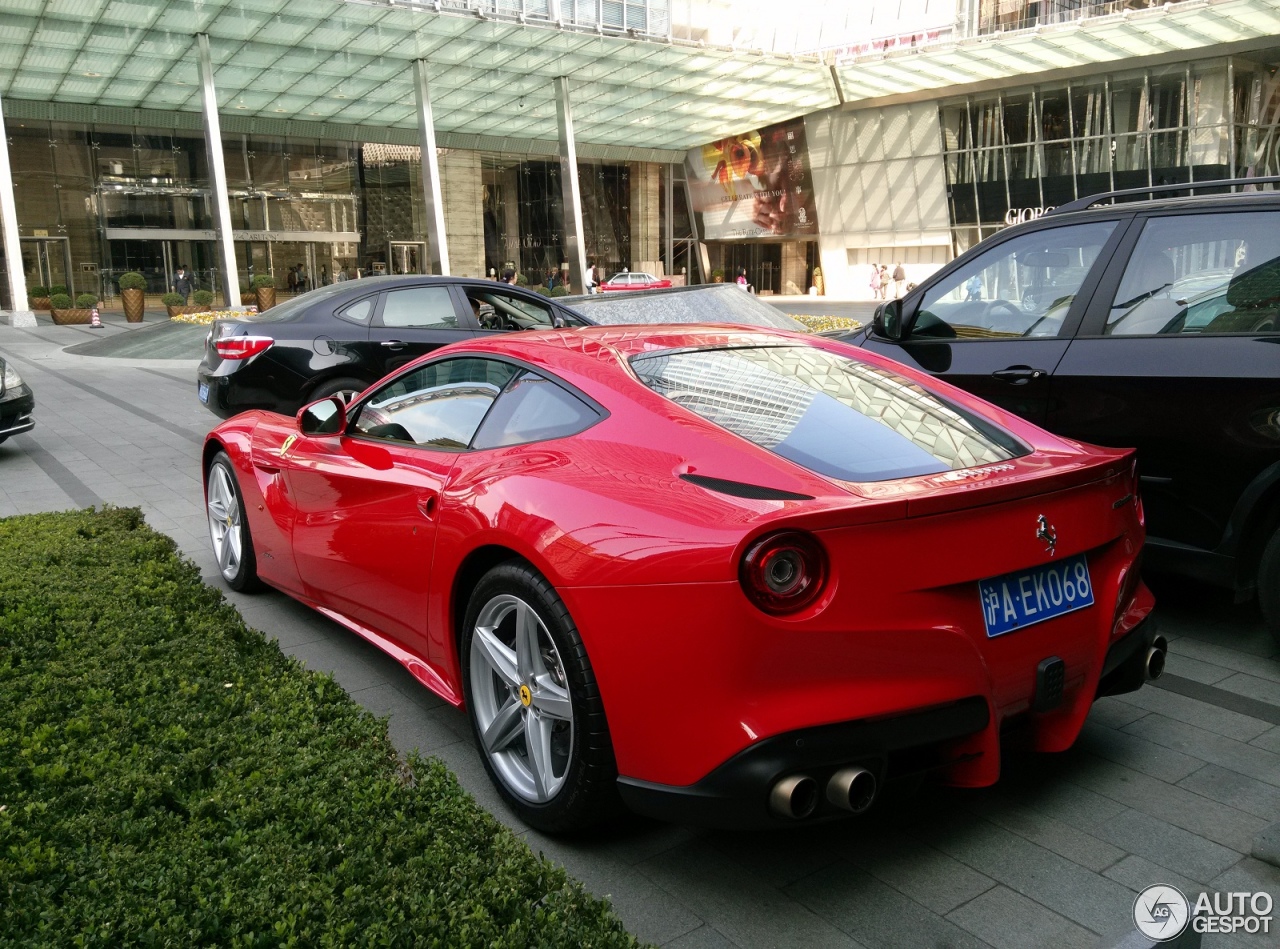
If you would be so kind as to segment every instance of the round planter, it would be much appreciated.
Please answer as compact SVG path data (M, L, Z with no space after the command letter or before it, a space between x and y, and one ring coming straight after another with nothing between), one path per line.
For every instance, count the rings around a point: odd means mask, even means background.
M240 303L242 306L257 305L257 297L255 291L250 290L246 292L242 292L240 296Z
M33 311L48 311L52 310L50 297L35 297L29 298L28 302L30 307Z
M90 324L93 310L89 309L73 308L69 309L51 309L52 321L57 325L67 325Z
M274 306L276 302L276 291L274 287L262 287L256 289L256 304L260 313Z
M126 321L130 323L139 323L143 321L145 310L145 291L141 289L122 289L121 294Z

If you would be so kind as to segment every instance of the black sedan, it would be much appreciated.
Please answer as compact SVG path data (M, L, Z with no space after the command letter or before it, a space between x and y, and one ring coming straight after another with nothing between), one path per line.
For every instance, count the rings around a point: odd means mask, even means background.
M28 431L34 428L35 422L32 414L34 410L34 396L32 390L22 379L12 364L0 356L0 442L4 442L9 436Z
M340 282L305 293L256 316L216 321L207 337L204 357L197 371L198 397L212 411L224 419L247 409L267 409L291 415L307 403L337 393L349 399L385 375L430 351L453 342L491 333L588 324L588 320L556 302L515 286L479 279L420 276L399 276Z
M1062 435L1102 445L1137 448L1148 533L1146 564L1232 588L1241 600L1256 594L1273 633L1280 639L1280 192L1254 192L1155 199L1147 192L1084 198L1025 225L1011 227L973 247L901 300L882 305L873 326L847 339L949 381ZM1111 198L1128 196L1144 200L1112 204Z

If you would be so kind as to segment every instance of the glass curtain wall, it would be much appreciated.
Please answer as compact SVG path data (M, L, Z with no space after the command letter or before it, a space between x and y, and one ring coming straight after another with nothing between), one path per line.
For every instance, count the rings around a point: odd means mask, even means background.
M182 264L194 275L196 288L217 290L220 285L206 148L197 131L10 120L10 148L22 245L22 263L30 286L66 285L72 293L95 292L108 302L118 297L118 275L133 269L144 274L153 295L171 289L175 269ZM241 285L246 291L253 276L270 273L279 292L300 291L333 281L339 273L421 272L425 267L425 215L418 148L410 146L312 138L226 133L222 142ZM483 219L485 271L515 266L533 283L545 282L563 263L564 220L558 162L484 152L480 157L477 217ZM627 164L584 161L579 164L587 258L610 273L632 266L632 171ZM472 185L464 164L455 194L467 194Z
M1224 178L1237 174L1270 174L1277 154L1276 131L1280 121L1280 90L1267 68L1226 59L1127 72L941 102L940 121L945 151L954 249L957 254L1002 227L1035 217L1074 198L1110 190Z

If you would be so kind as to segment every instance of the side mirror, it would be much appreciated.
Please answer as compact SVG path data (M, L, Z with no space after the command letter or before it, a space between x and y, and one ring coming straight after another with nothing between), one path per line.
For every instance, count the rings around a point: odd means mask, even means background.
M307 437L326 436L340 434L345 431L347 423L346 406L341 397L336 395L318 401L303 407L297 415L297 424L300 434Z
M905 336L903 319L902 302L899 298L881 304L875 312L873 319L873 332L880 337L893 341L899 341Z

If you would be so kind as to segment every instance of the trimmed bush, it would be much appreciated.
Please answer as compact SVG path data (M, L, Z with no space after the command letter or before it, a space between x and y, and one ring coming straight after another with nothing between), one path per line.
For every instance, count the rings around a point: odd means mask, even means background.
M526 286L530 283L526 275L522 273L517 273L516 277L517 281L517 285Z
M634 946L611 911L477 806L438 760L399 760L382 721L361 710L330 676L309 672L244 622L218 591L202 583L198 566L178 558L172 541L146 527L136 508L0 518L0 945L29 947L202 946Z
M570 295L569 290L564 286L559 284L550 290L549 296L554 297L561 297Z
M275 283L274 278L268 274L258 274L253 277L251 283L252 289L256 290L262 288L275 288Z
M75 298L75 307L81 309L88 309L97 306L98 300L96 295L89 293L82 293Z
M36 285L28 288L28 294L29 298L44 298L49 296L49 288L42 286Z
M64 292L51 294L50 299L50 304L53 309L71 309L73 302L71 297Z
M197 305L204 306L211 305L214 301L214 293L208 290L197 290L192 295L192 301Z
M166 306L180 306L184 305L184 298L179 294L175 292L168 292L163 295L161 299L162 304Z
M552 295L552 292L542 285L540 284L532 287L532 290L537 293L548 297Z
M120 290L146 290L147 286L146 278L140 273L136 272L126 272L119 277L118 284Z
M47 289L51 297L60 294L68 294L68 287L65 285L52 285Z

